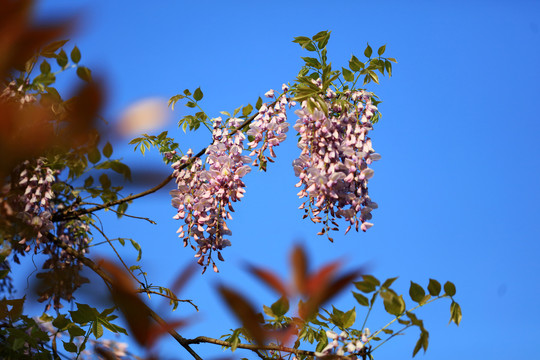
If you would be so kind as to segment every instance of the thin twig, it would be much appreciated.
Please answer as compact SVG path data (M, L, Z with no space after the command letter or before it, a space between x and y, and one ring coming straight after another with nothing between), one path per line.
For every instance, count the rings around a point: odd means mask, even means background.
M198 313L199 310L197 305L193 303L193 301L189 299L179 299L175 297L174 298L170 296L156 291L150 290L143 288L141 288L136 290L136 292L141 293L151 294L155 294L163 297L173 301L184 302L186 302L192 305Z
M133 273L129 268L120 255L112 243L102 230L98 227L92 224L91 225L98 230L105 239L107 242L111 247L124 267L133 278L133 279L141 285L144 286L144 282L143 284Z

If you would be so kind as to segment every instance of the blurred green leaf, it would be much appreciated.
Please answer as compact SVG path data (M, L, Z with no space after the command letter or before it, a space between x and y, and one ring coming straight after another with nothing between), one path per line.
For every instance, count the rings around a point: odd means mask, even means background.
M378 50L378 55L380 56L385 52L386 46L387 45L385 45L381 46Z
M203 97L203 93L200 88L200 87L196 89L193 95L193 97L196 101L200 101Z
M353 292L352 291L353 295L359 304L363 306L369 306L369 302L368 298L361 294L359 293Z
M441 285L438 281L433 279L429 279L428 290L431 296L438 296L440 293L441 289Z
M279 299L271 305L272 312L278 317L285 315L288 312L289 308L289 302L287 298L286 297L282 297Z
M89 82L92 80L91 71L91 70L86 67L82 66L78 66L76 72L79 78L85 81Z
M368 58L370 58L372 54L372 49L369 44L368 44L364 52L364 55Z
M40 66L40 69L41 73L46 74L50 73L51 69L51 67L49 63L45 60L44 59Z
M446 294L447 295L451 297L455 295L456 294L456 290L455 286L452 282L448 281L444 284L444 290Z
M88 159L91 163L95 164L99 162L101 158L101 155L98 149L94 147L89 151L87 155Z
M107 175L108 174L101 174L99 178L99 181L103 189L109 189L111 185L111 181Z
M342 68L342 70L343 76L345 80L350 82L354 81L354 74L349 70L345 68Z
M460 323L462 318L462 313L460 305L457 302L453 301L452 301L450 309L451 314L451 318L449 323L453 321L455 324L459 326Z
M57 56L56 59L58 65L63 68L63 67L67 65L68 61L67 55L63 49L62 49Z
M103 155L108 158L112 155L113 151L112 145L108 142L107 142L104 147L102 153L103 151Z
M418 303L419 303L424 299L425 295L425 290L418 284L411 281L410 289L409 290L409 294L412 300Z
M81 59L81 55L80 51L77 46L75 46L72 51L70 55L71 59L74 63L78 63Z
M63 346L65 350L69 352L76 353L77 351L77 346L72 342L67 342L61 341L63 342Z

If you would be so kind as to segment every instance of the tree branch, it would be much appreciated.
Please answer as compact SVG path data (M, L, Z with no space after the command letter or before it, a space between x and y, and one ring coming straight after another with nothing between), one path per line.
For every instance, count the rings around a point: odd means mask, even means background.
M298 355L302 355L315 356L315 352L311 351L304 350L291 348L283 346L275 345L265 345L243 344L241 343L236 346L239 348L250 350L256 352L259 350L268 350L281 351L291 353ZM204 336L200 336L193 339L185 339L187 342L187 344L194 344L207 343L219 345L227 347L231 347L231 344L225 341L212 338Z

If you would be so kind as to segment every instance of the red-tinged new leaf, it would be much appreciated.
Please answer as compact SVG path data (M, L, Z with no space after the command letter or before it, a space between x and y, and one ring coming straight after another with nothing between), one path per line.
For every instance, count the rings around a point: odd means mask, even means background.
M257 277L270 287L276 291L282 296L287 297L288 295L288 291L286 286L277 275L267 270L250 265L249 264L248 270Z
M265 333L258 320L260 317L253 307L243 296L231 289L220 285L218 289L227 305L242 322L243 326L249 333L256 343L263 344L265 339Z
M322 305L328 301L333 297L339 293L347 286L351 284L356 279L364 273L365 273L365 269L361 268L356 270L351 271L340 277L331 283L322 293L321 301L320 305Z
M308 260L304 250L301 246L297 245L294 249L291 258L291 263L293 271L293 277L294 285L299 293L305 295L307 291L308 264Z
M330 282L330 280L334 275L341 265L340 261L335 261L324 266L317 272L309 277L307 280L307 285L303 294L311 297L315 296L317 292L322 291L325 286Z

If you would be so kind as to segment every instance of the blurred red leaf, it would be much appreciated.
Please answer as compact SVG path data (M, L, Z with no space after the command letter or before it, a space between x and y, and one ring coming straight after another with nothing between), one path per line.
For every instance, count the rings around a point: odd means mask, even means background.
M250 265L248 267L249 271L260 279L269 286L276 291L282 296L287 297L288 295L288 291L286 286L278 277L278 276L267 270Z
M296 288L300 294L306 294L306 288L308 269L308 260L304 250L301 246L297 245L294 249L292 253L291 259L291 263L293 274L293 278L294 284Z
M121 268L110 262L105 260L101 260L98 265L105 270L110 275L112 280L111 287L111 293L114 301L124 316L131 333L139 344L147 348L151 348L160 337L169 331L187 324L187 320L177 320L157 325L151 317L151 310L141 299L137 294L133 281L129 274Z
M259 320L262 317L255 311L253 306L241 295L235 291L224 286L220 286L218 289L222 296L228 306L242 322L244 327L255 341L258 344L263 344L265 339L265 331L261 326Z

